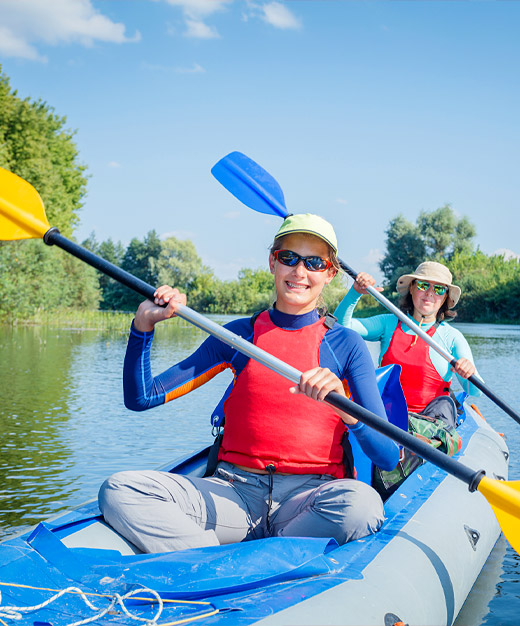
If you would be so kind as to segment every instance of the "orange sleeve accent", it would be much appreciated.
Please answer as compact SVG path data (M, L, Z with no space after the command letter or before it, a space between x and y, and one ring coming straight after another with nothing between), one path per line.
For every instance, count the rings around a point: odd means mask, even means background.
M352 399L352 397L348 384L346 380L343 380L342 382L344 390L346 394L347 398Z
M165 396L165 403L182 396L201 386L207 382L222 371L226 369L229 365L225 363L218 364L196 378L167 393Z

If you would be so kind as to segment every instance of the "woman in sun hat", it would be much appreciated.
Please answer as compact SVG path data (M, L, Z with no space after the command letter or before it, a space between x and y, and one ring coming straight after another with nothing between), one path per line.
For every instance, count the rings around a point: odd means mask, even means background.
M449 396L452 374L449 363L392 314L384 314L362 319L352 317L356 305L368 286L374 285L374 278L366 273L359 273L353 285L335 312L339 322L359 333L366 341L381 341L379 361L381 365L398 364L402 366L401 381L409 412L431 414L431 403L436 407L434 413L455 426L456 413L453 402ZM457 315L453 310L461 296L461 289L452 283L452 274L446 266L434 261L425 261L418 266L414 273L402 275L397 282L397 291L401 295L400 308L431 337L453 355L457 360L453 368L464 391L469 394L479 396L482 392L467 380L476 371L470 347L461 332L446 323ZM437 398L445 398L450 407L446 411L442 404Z
M143 552L158 552L224 544L272 536L333 537L341 544L377 531L385 517L381 498L371 486L355 479L354 465L345 461L342 443L348 430L372 462L389 470L398 465L399 449L393 441L322 401L331 390L345 395L344 383L357 403L386 419L369 351L358 334L321 315L316 306L323 287L331 281L338 270L336 236L331 225L318 215L304 214L289 216L276 234L269 255L269 267L275 278L276 300L271 309L249 318L234 320L225 327L304 372L297 386L213 337L208 337L191 356L153 377L150 354L155 324L174 316L178 304L187 302L185 295L167 285L157 288L155 302L145 301L139 306L130 332L123 372L125 405L138 412L164 404L194 390L228 367L234 374L231 388L222 405L225 423L216 469L209 477L194 478L155 471L120 472L107 479L100 490L99 504L106 521Z

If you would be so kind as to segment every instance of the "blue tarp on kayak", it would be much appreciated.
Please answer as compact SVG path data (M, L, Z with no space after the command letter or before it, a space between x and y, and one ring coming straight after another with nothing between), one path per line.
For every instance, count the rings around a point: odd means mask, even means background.
M332 574L338 567L328 554L338 546L335 540L318 538L272 538L221 546L155 554L122 555L118 552L98 549L68 548L56 537L46 524L42 523L34 530L27 542L50 564L71 580L102 593L125 592L137 585L147 586L160 593L162 597L189 598L205 597L244 590L255 587L302 578Z

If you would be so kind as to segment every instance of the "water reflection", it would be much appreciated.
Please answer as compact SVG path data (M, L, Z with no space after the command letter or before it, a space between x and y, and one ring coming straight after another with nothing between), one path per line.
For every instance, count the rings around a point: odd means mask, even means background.
M0 329L0 537L28 527L46 517L95 497L100 484L112 472L133 467L154 468L211 441L209 414L229 383L231 375L226 373L173 404L140 414L124 409L122 397L122 366L127 337L127 333L31 328ZM155 372L161 371L194 350L207 337L203 332L180 320L159 328L152 355Z
M0 528L16 527L22 521L33 524L56 507L63 507L65 501L75 489L63 472L71 465L69 449L58 445L59 433L70 414L69 395L71 354L80 339L77 334L39 328L22 328L18 329L3 329L0 335L0 499ZM53 487L41 489L46 485Z

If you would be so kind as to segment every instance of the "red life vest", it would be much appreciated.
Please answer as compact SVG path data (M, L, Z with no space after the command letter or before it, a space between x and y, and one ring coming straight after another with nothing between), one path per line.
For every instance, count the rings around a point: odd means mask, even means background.
M448 395L451 382L446 382L439 374L431 361L428 344L414 334L406 334L403 330L399 321L392 337L390 344L381 361L381 366L392 364L399 364L402 368L400 380L406 400L409 411L419 413L436 397L443 395ZM435 324L426 332L431 338L436 331Z
M224 433L218 459L254 469L263 469L272 464L278 472L296 474L329 474L342 479L345 475L341 442L346 426L332 407L325 403L320 403L302 394L292 394L288 391L295 384L250 358L244 369L239 375L229 396L224 404L225 422ZM297 330L285 330L273 324L266 310L258 316L254 326L254 344L302 371L319 366L319 351L321 342L327 330L323 319Z

